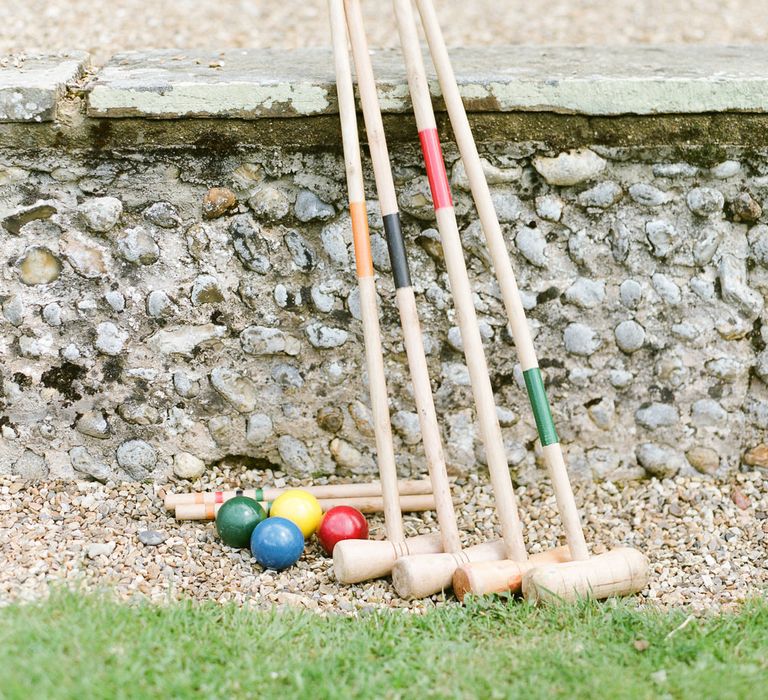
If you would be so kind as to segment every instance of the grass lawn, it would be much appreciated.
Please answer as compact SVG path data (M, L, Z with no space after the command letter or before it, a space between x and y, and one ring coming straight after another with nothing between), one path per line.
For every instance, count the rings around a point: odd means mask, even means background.
M261 612L211 604L181 603L160 607L144 604L126 605L102 596L56 593L46 603L0 608L0 698L308 698L480 697L485 698L768 698L768 602L748 603L740 612L695 619L680 611L665 613L634 610L630 603L594 604L536 609L518 601L494 600L444 607L422 616L378 612L355 619L294 612Z

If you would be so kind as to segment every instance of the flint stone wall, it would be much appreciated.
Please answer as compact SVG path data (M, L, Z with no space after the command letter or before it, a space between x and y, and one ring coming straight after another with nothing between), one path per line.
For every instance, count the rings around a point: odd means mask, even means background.
M0 250L0 471L35 477L146 479L195 478L214 462L234 458L300 475L376 473L343 166L334 112L330 55L320 51L268 66L262 51L243 58L159 53L118 57L99 72L80 54L20 61L0 70ZM514 50L497 50L488 56L458 54L457 67L465 94L479 96L471 115L536 342L556 422L574 478L619 480L692 473L723 476L746 465L768 468L768 328L765 307L768 284L768 150L763 114L768 90L749 70L755 55L732 50L711 105L701 84L708 74L694 52L646 53L636 72L600 53L601 73L589 73L589 54L545 53L540 72L581 55L559 92L534 73L504 69L521 63ZM404 78L389 55L380 60L396 178L424 338L450 470L463 475L485 467L430 196L405 101ZM514 349L456 146L446 136L445 151L510 464L520 483L539 478L536 435ZM425 471L373 179L367 162L366 182L396 449L403 477ZM749 139L728 126L752 119ZM648 80L656 84L645 102L640 91ZM486 65L498 65L500 75L478 73ZM652 122L634 114L646 103ZM535 105L530 86L544 84ZM302 60L312 65L299 85ZM539 138L522 140L527 125ZM740 97L729 108L728 90ZM742 79L752 92L733 88Z

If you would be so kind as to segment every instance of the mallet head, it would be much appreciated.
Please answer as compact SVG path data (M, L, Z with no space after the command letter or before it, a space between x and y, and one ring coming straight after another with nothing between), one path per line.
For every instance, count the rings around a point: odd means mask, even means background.
M458 567L453 576L453 590L458 599L463 602L465 594L482 595L501 593L520 593L524 574L537 566L552 563L562 563L571 561L570 553L567 545L543 552L531 555L526 562L507 560L476 562L471 562Z
M522 585L523 594L527 600L534 602L562 600L571 602L583 598L603 599L608 597L629 595L641 591L648 584L650 565L648 558L638 550L631 548L617 548L606 553L591 557L587 560L570 562L562 564L548 564L533 568L523 576Z
M405 599L423 598L450 588L454 572L461 565L470 561L481 561L498 560L505 556L505 547L502 539L470 547L456 553L428 554L404 557L398 560L392 568L392 582L399 596Z
M442 547L439 533L408 538L401 543L394 543L387 540L346 540L338 542L333 550L334 574L339 582L349 584L388 576L398 558L412 554L440 553Z

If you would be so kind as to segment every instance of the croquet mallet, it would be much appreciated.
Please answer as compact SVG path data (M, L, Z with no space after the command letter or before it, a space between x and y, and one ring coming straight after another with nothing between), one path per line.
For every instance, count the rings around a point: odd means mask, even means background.
M588 595L598 598L633 593L645 587L648 579L649 563L645 555L631 548L621 548L590 558L566 467L513 269L477 149L444 41L432 0L416 0L450 119L485 235L512 332L545 460L550 474L572 561L564 564L551 564L533 568L514 556L504 562L465 564L454 578L454 588L461 598L465 592L481 593L512 590L522 583L523 595L532 600L551 597L571 599ZM411 0L395 0L398 6L410 5Z
M366 359L377 440L377 453L385 507L385 520L387 539L383 541L345 540L334 546L334 571L338 581L352 583L372 578L388 575L395 560L406 554L441 551L441 539L439 535L426 535L405 539L401 513L398 507L397 478L386 383L373 267L356 122L354 132L349 129L349 105L352 105L352 118L356 120L351 79L347 81L343 77L350 73L345 13L342 0L329 0L329 9L337 84L349 202L364 335ZM438 509L446 493L450 503L450 493L446 483L446 489L434 493Z
M443 551L459 551L460 544L443 452L439 426L433 400L422 336L399 219L396 213L392 214L386 197L380 198L380 202L396 291L396 301L400 316L403 336L429 474L435 501ZM364 198L362 169L351 68L347 46L347 25L359 74L372 72L366 45L360 43L360 33L354 29L362 22L358 5L347 4L346 13L333 13L339 22L334 35L334 46L339 55L336 62L339 105L351 193ZM339 580L348 580L350 567L359 569L365 561L371 561L376 554L362 542L351 541L339 543L334 551L334 567ZM378 150L383 136L383 126L366 121L368 137L372 150ZM360 91L364 106L371 98L376 99L374 85L372 97L368 84L361 80ZM375 178L381 178L377 159L374 164ZM369 112L363 110L367 120Z

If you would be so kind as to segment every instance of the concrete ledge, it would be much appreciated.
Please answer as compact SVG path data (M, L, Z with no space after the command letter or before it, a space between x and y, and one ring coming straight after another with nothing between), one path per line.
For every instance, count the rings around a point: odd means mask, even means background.
M510 112L529 111L602 116L729 112L765 112L768 107L768 76L765 72L768 50L762 47L647 47L585 48L498 47L453 50L454 65L469 112ZM323 115L336 112L333 64L329 49L307 49L290 52L270 50L236 50L213 53L172 50L126 53L112 58L88 89L88 115L96 117L146 117L153 118L222 117L250 119ZM390 113L408 112L410 103L401 57L397 51L377 51L374 56L383 110ZM440 92L432 74L434 95Z
M106 153L117 150L192 148L220 152L252 147L325 148L340 141L331 53L320 48L289 52L233 50L219 53L166 50L117 55L102 69L86 73L88 56L78 53L24 59L19 66L6 59L0 63L0 141L0 147L23 151L63 149ZM600 48L501 47L454 50L455 64L477 140L489 142L528 141L559 149L599 144L614 147L654 146L709 147L736 144L760 149L768 140L768 74L762 74L768 53L763 47L715 48L686 47ZM374 57L389 141L412 143L415 131L399 52L379 50ZM449 141L450 127L439 97L435 102L439 127ZM433 75L433 92L439 92Z
M83 74L88 61L88 53L73 51L62 54L33 56L9 62L0 69L0 122L42 122L53 121L56 117L58 101L63 97L67 83L75 80Z

